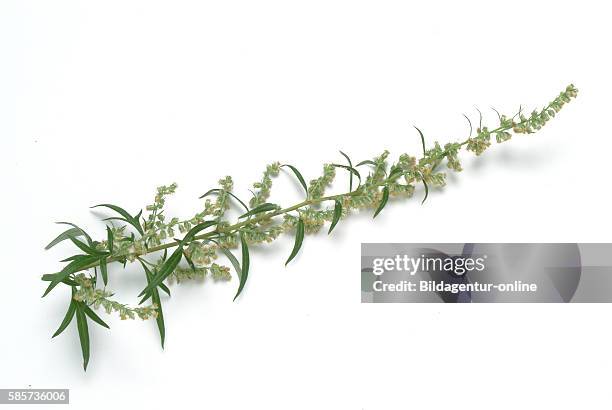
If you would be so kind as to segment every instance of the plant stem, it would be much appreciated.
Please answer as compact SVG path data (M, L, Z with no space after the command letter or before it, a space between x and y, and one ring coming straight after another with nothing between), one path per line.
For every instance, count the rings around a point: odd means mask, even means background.
M270 219L299 209L305 206L317 204L327 201L333 200L347 196L351 196L355 195L359 192L360 186L356 189L346 193L327 196L319 198L305 200L292 206L275 211L263 214L251 219L247 219L241 222L219 229L195 236L192 240L201 240L210 238L217 234L224 233L233 233L245 225L257 223L267 219ZM146 252L135 255L138 257L175 247L179 245L179 241L174 241L148 248ZM501 126L488 132L492 134L502 131L506 131L513 128L513 125L509 126ZM433 171L440 163L449 152L445 149L431 169ZM81 271L93 268L99 266L101 262L95 262L83 267ZM106 263L115 262L125 257L125 255L108 258ZM461 148L468 143L471 137L458 144ZM516 125L522 125L528 121L528 119L515 124ZM541 111L546 111L551 107L548 105ZM385 186L386 181L376 186Z
M313 199L306 200L292 206L272 212L266 213L250 219L231 225L220 230L216 229L216 230L195 236L192 240L201 240L209 238L220 233L232 233L246 225L260 222L264 220L276 217L309 205L317 204L326 201L336 199L340 197L355 195L359 190L355 190L343 194L339 194ZM179 241L174 241L148 248L146 252L136 255L138 257L175 247L179 245ZM93 268L99 266L100 262L95 262L83 267L81 271ZM125 257L123 255L108 258L106 263L115 262Z

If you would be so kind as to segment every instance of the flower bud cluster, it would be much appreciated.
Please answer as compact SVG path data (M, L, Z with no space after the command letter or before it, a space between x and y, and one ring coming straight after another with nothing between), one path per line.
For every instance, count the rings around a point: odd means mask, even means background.
M154 303L148 306L133 308L110 299L114 293L101 289L96 289L93 279L82 274L75 276L75 280L79 285L79 289L75 292L73 297L75 301L82 302L96 309L102 307L108 315L113 312L117 312L122 320L128 319L135 319L136 316L143 320L157 317L157 307Z
M266 202L269 197L272 184L272 178L278 176L280 169L280 162L275 162L268 165L265 170L262 177L261 181L253 184L253 188L259 190L255 192L249 203L250 207L255 207L262 204Z
M324 164L323 169L323 175L316 179L311 180L308 187L309 199L316 199L321 198L324 194L326 189L333 181L335 177L336 173L336 168L331 164Z

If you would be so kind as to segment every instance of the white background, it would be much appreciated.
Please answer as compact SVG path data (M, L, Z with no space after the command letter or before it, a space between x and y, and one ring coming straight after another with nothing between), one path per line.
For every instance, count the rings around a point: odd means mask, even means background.
M0 388L70 388L72 408L196 406L213 409L255 409L546 408L610 408L610 305L377 305L360 303L360 242L541 242L610 241L609 163L612 146L608 124L610 100L609 15L605 2L461 1L394 2L390 1L57 2L5 1L0 2L0 170L2 190ZM581 95L539 134L518 137L475 160L467 153L464 170L420 206L421 189L410 202L392 202L374 222L365 214L342 221L333 234L307 237L301 253L286 269L283 263L292 246L290 238L252 251L252 269L243 296L231 303L238 282L177 285L164 305L168 335L165 352L161 350L153 322L109 320L111 332L96 326L92 332L92 356L88 373L83 373L75 325L53 341L49 339L64 315L68 296L64 288L40 300L45 284L38 278L59 268L58 260L71 254L67 245L43 253L43 246L62 229L52 222L68 219L103 237L105 227L87 207L100 202L116 203L133 212L150 203L157 185L178 181L180 191L169 201L170 213L187 218L202 206L197 197L228 173L236 179L236 192L244 197L267 163L277 160L297 165L308 180L319 175L322 163L341 161L338 148L360 161L390 149L393 159L403 152L418 153L420 141L411 124L419 125L430 141L464 140L468 131L463 112L477 119L475 105L484 110L489 123L496 119L489 106L511 113L522 103L530 110L546 103L572 81ZM111 289L131 304L144 284L141 271L115 269L110 273ZM289 204L301 198L291 176L280 175L271 199Z

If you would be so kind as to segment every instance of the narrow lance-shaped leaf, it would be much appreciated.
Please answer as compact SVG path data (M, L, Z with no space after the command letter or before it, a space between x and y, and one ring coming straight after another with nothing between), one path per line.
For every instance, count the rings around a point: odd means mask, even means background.
M368 165L377 166L377 165L374 161L370 160L365 160L360 162L355 166L358 167L364 165Z
M473 129L471 121L467 115L463 114L463 115L466 119L468 121L470 132L469 130L468 138L471 137ZM495 111L497 112L496 109ZM498 115L499 117L499 112Z
M69 228L69 229L65 231L60 234L47 245L44 249L47 250L51 248L61 242L67 239L74 238L76 238L80 236L83 236L83 233L81 229L77 228Z
M58 273L53 273L55 274L46 274L42 275L41 280L46 281L50 281L48 282L55 280L57 277ZM64 279L60 282L67 284L71 286L75 286L79 284L68 277Z
M423 134L420 129L415 126L414 127L418 132L420 136L422 144L423 155L426 155L426 150L425 139Z
M483 118L482 113L478 108L479 107L473 107L478 111L479 115L479 126L477 131L478 131L479 133L482 128L482 122Z
M81 258L84 256L88 256L87 255L79 254L75 255L74 255L61 260L60 262L68 262L80 259Z
M106 286L108 282L108 277L107 260L104 256L100 258L100 270L104 285Z
M241 270L239 287L235 296L233 300L235 301L236 299L241 293L246 283L248 276L250 262L249 259L249 251L247 243L242 232L240 232L240 236L242 256Z
M302 186L305 191L306 195L307 197L308 195L308 188L306 183L305 180L300 172L297 168L293 166L288 164L285 164L280 167L287 167L291 169Z
M290 255L285 264L286 265L297 255L302 245L304 236L304 223L302 219L300 218L297 223L296 228L296 234L295 239L294 246Z
M349 167L353 168L352 162L348 155L343 152L344 151L339 151L346 159L348 163ZM349 191L351 191L353 190L352 185L353 187L353 175L351 171L349 178Z
M161 300L157 288L152 290L152 301L157 307L156 311L157 311L156 323L157 323L162 349L164 348L165 340L165 326L162 308ZM145 272L147 283L150 284L153 279L154 275L141 259L141 264Z
M110 328L93 310L88 306L81 302L79 303L82 303L82 308L85 314L89 317L95 322L104 327L108 329L110 329Z
M335 227L339 221L342 214L342 204L340 200L336 199L335 200L335 204L333 212L333 217L328 233L329 235Z
M197 234L203 230L207 228L217 224L219 222L215 221L206 221L196 225L196 226L190 229L184 237L182 241L184 242L188 242L192 241Z
M490 108L496 113L501 124L502 118L502 117L499 111L493 107L491 106Z
M380 202L373 216L374 219L379 213L380 213L387 203L388 202L389 194L389 190L388 186L384 186L382 192L382 197Z
M76 302L73 298L76 289L72 286L72 292L70 301L68 309L66 314L64 318L59 327L53 335L52 338L56 337L64 331L71 322L75 314L76 310Z
M97 261L99 257L94 255L81 255L81 257L72 261L62 269L62 271L49 275L43 275L43 280L51 282L45 291L42 297L44 297L54 288L61 282L68 278L69 274L75 273L82 270L91 264Z
M169 296L171 296L171 294L169 289L163 282L159 284L158 287L162 290Z
M87 245L77 239L73 238L69 238L71 242L81 250L86 253L90 255L95 255L100 256L105 254L105 253Z
M152 281L147 286L138 296L140 297L146 295L146 296L141 302L141 303L145 301L152 296L151 291L161 284L175 269L179 263L182 258L183 254L183 248L180 244L179 246L171 255L165 262L154 277Z
M143 236L144 232L140 222L139 218L142 213L142 210L135 216L133 216L126 211L122 208L118 206L110 204L99 204L91 207L92 208L105 207L115 211L123 217L123 219L119 218L107 218L107 220L114 219L120 219L127 223L131 225Z
M425 204L424 203L428 197L429 191L428 185L427 184L423 178L422 182L424 186L425 191L425 195L423 199L421 204Z
M106 226L107 232L107 248L110 254L112 254L114 245L114 235L110 227L108 226Z
M158 288L162 290L169 296L171 296L171 293L168 287L167 287L163 282L158 285ZM148 298L152 296L152 293L149 297L149 295L145 295L141 300L139 303L140 304L144 303ZM144 260L140 258L138 258L141 263L142 264ZM153 278L156 274L154 271L152 274L152 276Z
M398 177L402 175L404 171L399 167L396 167L391 170L387 179L392 182L396 180Z
M197 271L196 267L191 258L190 258L185 250L183 250L183 256L194 273L195 272Z
M332 166L342 168L347 170L352 174L353 174L358 177L359 182L359 186L361 186L361 178L360 174L356 169L351 166L348 166L340 164L331 164Z
M83 367L86 371L90 357L90 342L88 328L87 319L81 305L77 302L76 312L77 326L83 359Z
M230 250L225 247L215 240L210 240L216 244L217 244L218 248L228 259L234 268L236 272L240 279L242 272L241 267L239 262L237 259Z
M160 336L160 341L162 349L164 348L165 344L165 326L163 313L160 296L159 297L159 293L156 288L152 297L153 303L157 306L156 313L157 313L156 317L156 321L158 329Z
M157 286L162 290L169 296L171 296L171 293L168 287L162 282ZM140 258L138 258L141 263L142 264L148 263L144 260L145 259ZM152 276L155 276L155 272L152 272ZM163 260L165 260L167 258L164 256ZM165 249L165 253L166 255L166 251Z
M218 194L222 192L226 193L238 201L245 209L248 213L249 209L248 206L239 198L231 192L222 189L216 188L212 189L211 189L201 196L198 198L201 199L212 194Z
M86 239L88 244L91 246L93 245L93 241L90 235L87 234L87 232L75 224L70 222L55 222L58 224L68 225L74 228L79 230Z
M239 218L242 218L255 215L260 213L277 210L279 207L278 205L270 203L264 203L252 209L248 212L240 216Z

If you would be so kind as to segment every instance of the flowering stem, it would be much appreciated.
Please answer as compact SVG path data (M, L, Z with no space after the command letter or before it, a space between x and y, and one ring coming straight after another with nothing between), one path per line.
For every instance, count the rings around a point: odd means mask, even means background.
M342 194L337 194L314 199L306 200L289 207L260 215L254 218L248 219L238 223L202 234L194 236L193 240L205 240L220 234L229 234L234 233L244 226L250 224L255 224L299 209L309 205L313 205L342 198L342 197L355 195L359 193L359 188ZM178 246L181 242L177 240L149 248L145 252L135 255L138 257L168 249ZM517 126L523 126L530 120L527 118L517 123L498 127L490 131L491 134L509 130ZM448 150L444 150L436 160L432 168L432 172L448 154ZM98 261L84 267L82 270L90 269L99 266L100 262ZM123 256L108 257L106 262L114 262L123 258ZM464 141L456 145L462 147L469 143L472 138L469 138ZM548 104L542 111L546 111L550 109L552 105ZM388 180L376 185L379 187L386 185Z
M108 311L118 311L122 317L155 317L163 347L166 332L159 291L171 293L163 281L175 279L202 277L209 274L215 279L231 279L230 268L211 262L222 253L235 269L240 281L235 298L241 294L248 277L250 262L249 244L273 241L285 231L295 232L294 246L286 264L293 260L301 248L305 233L316 232L328 222L330 234L341 218L354 210L376 207L373 217L377 216L386 205L390 196L411 197L418 182L423 184L426 200L430 186L445 186L446 173L435 171L444 159L449 170L462 171L458 153L463 148L479 156L490 146L492 137L499 143L509 140L513 134L530 134L542 128L564 105L577 95L577 89L571 84L541 110L535 110L527 117L520 111L510 118L498 113L499 126L490 130L481 123L475 133L462 142L450 142L442 147L437 141L427 147L423 133L418 129L423 147L423 156L418 159L408 154L401 154L395 163L387 163L388 151L372 159L363 161L354 166L349 156L341 152L348 164L324 164L323 175L307 184L298 169L288 164L282 165L278 162L268 165L261 180L252 185L256 190L248 206L232 193L233 181L229 176L219 181L219 186L202 195L216 194L216 201L206 199L203 210L189 220L181 221L176 217L165 223L163 211L165 196L174 192L176 184L159 187L153 204L147 206L148 218L141 218L142 210L134 216L116 205L106 204L96 205L109 208L120 215L109 219L124 221L124 226L106 226L107 236L105 240L95 242L84 230L73 224L50 243L46 249L68 239L83 252L66 259L67 264L58 273L43 275L42 280L50 282L43 296L61 283L71 287L71 297L66 316L55 335L61 333L76 315L85 368L89 359L89 336L87 325L90 321L108 327L89 307L103 306ZM133 308L106 298L111 294L106 288L108 278L107 263L125 262L140 260L148 284L139 295L141 304L151 298L151 306ZM284 209L279 205L266 202L272 186L272 178L278 175L282 166L290 169L306 192L306 199ZM332 184L337 167L350 171L349 192L325 196L325 189ZM231 225L223 218L232 198L238 201L247 212ZM176 247L172 254L155 264L145 260L143 256L165 250ZM363 180L356 168L366 165L371 166L372 172ZM332 200L334 208L319 209L312 206ZM238 241L240 246L241 262L230 250ZM285 221L280 224L262 224L283 214ZM174 238L176 227L182 232L188 232L181 238L162 243L168 238ZM353 174L360 180L357 188L353 189ZM98 269L104 283L104 289L99 288ZM80 272L95 268L90 277ZM188 263L190 269L180 266L182 259ZM133 233L124 233L128 224Z

